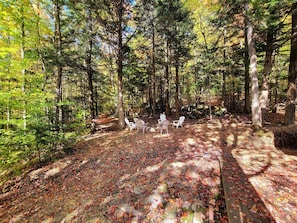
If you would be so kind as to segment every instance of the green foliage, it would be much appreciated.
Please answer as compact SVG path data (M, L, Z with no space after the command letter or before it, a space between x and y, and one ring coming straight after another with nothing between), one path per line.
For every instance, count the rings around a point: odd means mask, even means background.
M66 150L74 144L82 129L82 123L73 123L72 127L74 131L70 132L58 133L54 131L54 127L45 116L37 117L30 118L27 130L13 129L0 129L0 169L4 174L0 178L4 178L8 175L18 175L19 171L23 171L33 165L40 165L46 162L52 161L64 155Z

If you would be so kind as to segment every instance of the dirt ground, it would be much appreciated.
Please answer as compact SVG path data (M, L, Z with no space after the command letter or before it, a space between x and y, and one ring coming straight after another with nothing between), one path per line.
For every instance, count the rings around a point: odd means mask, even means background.
M255 134L250 128L250 121L248 117L242 116L228 116L220 119L208 120L192 120L186 119L184 127L177 129L171 127L168 134L161 135L155 128L156 120L147 120L151 130L142 135L142 132L125 130L121 131L103 132L87 136L78 143L74 153L56 162L30 172L6 184L1 188L0 201L0 222L41 222L45 223L58 222L194 222L193 220L204 222L227 222L224 200L221 184L221 168L229 176L233 176L240 169L246 177L244 182L236 177L230 179L235 182L229 186L245 189L245 184L253 188L256 195L250 195L249 200L259 201L263 202L267 214L277 223L297 222L297 160L296 156L275 148L273 144L273 135L270 131ZM222 168L222 158L227 152L230 159L229 165ZM247 199L243 193L238 202L243 202ZM251 211L257 212L257 206L252 206Z

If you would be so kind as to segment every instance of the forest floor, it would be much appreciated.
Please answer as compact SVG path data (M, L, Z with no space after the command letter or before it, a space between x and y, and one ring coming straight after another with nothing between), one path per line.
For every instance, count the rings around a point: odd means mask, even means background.
M226 182L228 195L227 205L234 210L239 210L240 216L233 215L228 217L240 218L247 222L251 219L261 218L268 222L297 222L297 161L296 152L289 150L280 150L275 148L272 131L262 131L255 133L250 127L250 119L245 116L228 116L223 118L210 120L192 120L186 119L184 127L178 129L170 128L168 134L160 135L159 131L150 131L144 134L140 132L125 130L121 131L99 132L85 137L77 145L72 154L66 156L62 159L38 169L33 170L3 185L1 189L0 200L0 222L40 222L44 223L61 222L162 222L166 223L181 222L227 222L227 218L221 179ZM156 120L147 120L150 126L155 125ZM273 116L272 121L276 122L277 118ZM253 216L246 216L247 212Z

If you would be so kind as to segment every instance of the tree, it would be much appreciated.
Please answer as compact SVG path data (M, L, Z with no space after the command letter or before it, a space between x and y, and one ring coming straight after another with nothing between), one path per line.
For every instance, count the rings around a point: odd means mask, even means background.
M254 25L252 24L248 15L250 11L248 3L245 3L245 12L247 17L245 21L248 21L246 33L247 31L247 39L248 49L250 61L250 70L251 90L251 94L252 102L251 106L252 116L252 124L255 128L262 127L261 113L259 101L259 89L258 80L257 63L257 59L255 42L254 37Z
M292 19L291 40L290 62L288 76L288 86L286 104L284 123L286 125L294 124L295 122L296 102L297 88L296 84L297 76L297 3L293 3L291 9Z
M265 120L265 116L267 112L269 91L270 86L269 85L269 76L272 70L273 62L274 45L275 39L275 27L271 25L269 25L266 35L266 50L264 63L263 76L260 99L260 103L262 119L262 125ZM269 24L273 24L275 21L275 17L276 13L272 11L271 15L273 16L270 20L269 18Z
M86 67L87 71L88 89L88 99L90 110L90 114L92 119L94 119L96 115L96 113L94 105L94 98L93 79L93 70L92 65L93 45L93 35L94 37L93 30L93 24L92 5L92 0L90 0L86 2L86 26L88 35L88 40L86 56Z
M61 11L60 0L54 0L54 4L55 28L55 34L54 38L57 64L56 65L56 97L55 101L56 113L55 119L57 131L60 132L62 129L62 106L61 104L63 99L62 86L63 65L62 62L63 53L62 42L61 24L60 15Z
M156 39L157 35L156 30L156 17L157 11L156 9L157 1L153 0L149 0L145 1L137 1L135 8L135 13L134 20L138 30L139 30L139 34L143 35L145 37L150 40L151 49L149 53L150 61L149 74L150 72L150 83L151 83L149 91L151 95L149 99L150 104L153 116L154 114L155 116L157 107L156 105L157 99L157 93L156 86L157 82L156 77L156 44L157 46Z
M169 115L171 110L170 107L170 84L169 79L170 67L174 67L175 71L175 103L176 115L179 116L180 105L179 94L180 93L179 86L179 68L189 57L189 44L193 38L193 34L192 32L193 26L190 20L190 16L189 11L187 11L180 1L174 0L168 1L159 1L157 7L157 16L156 20L157 26L156 30L162 38L164 42L164 61L163 63L165 76L165 106L166 114Z
M97 2L96 6L96 20L107 35L100 35L100 36L104 42L112 47L114 51L116 56L117 74L117 87L118 91L117 94L117 106L119 121L119 127L123 129L125 125L124 114L125 114L124 109L123 81L123 75L124 77L123 69L125 57L125 51L127 47L129 41L133 35L133 33L128 25L128 24L131 19L131 1L127 0L114 0L110 1Z
M45 80L44 77L45 71L42 58L42 52L46 43L44 36L52 34L45 21L44 11L38 7L38 1L6 1L0 3L0 24L1 28L0 41L1 52L0 69L0 120L1 124L0 135L0 160L5 160L0 162L0 168L19 162L20 158L25 163L30 161L34 162L36 148L35 131L32 124L41 120L46 120L46 100L51 99L49 92L44 91ZM47 122L42 122L42 126L47 126Z

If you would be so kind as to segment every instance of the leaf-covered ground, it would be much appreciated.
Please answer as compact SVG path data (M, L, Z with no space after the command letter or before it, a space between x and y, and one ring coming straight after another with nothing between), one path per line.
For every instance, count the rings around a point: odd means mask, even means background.
M245 117L226 117L219 120L208 121L186 120L183 128L178 129L170 128L168 134L160 135L158 131L151 131L144 134L138 132L125 130L101 133L97 133L87 137L78 144L75 153L42 168L34 170L3 186L0 196L0 222L42 222L46 223L55 222L165 222L227 222L223 193L221 189L221 167L234 201L231 205L233 209L247 208L249 213L258 217L277 222L297 222L297 158L293 155L287 155L273 146L273 135L269 132L253 133L249 127L249 120ZM155 126L157 120L147 120L150 126ZM248 219L241 210L241 218Z

